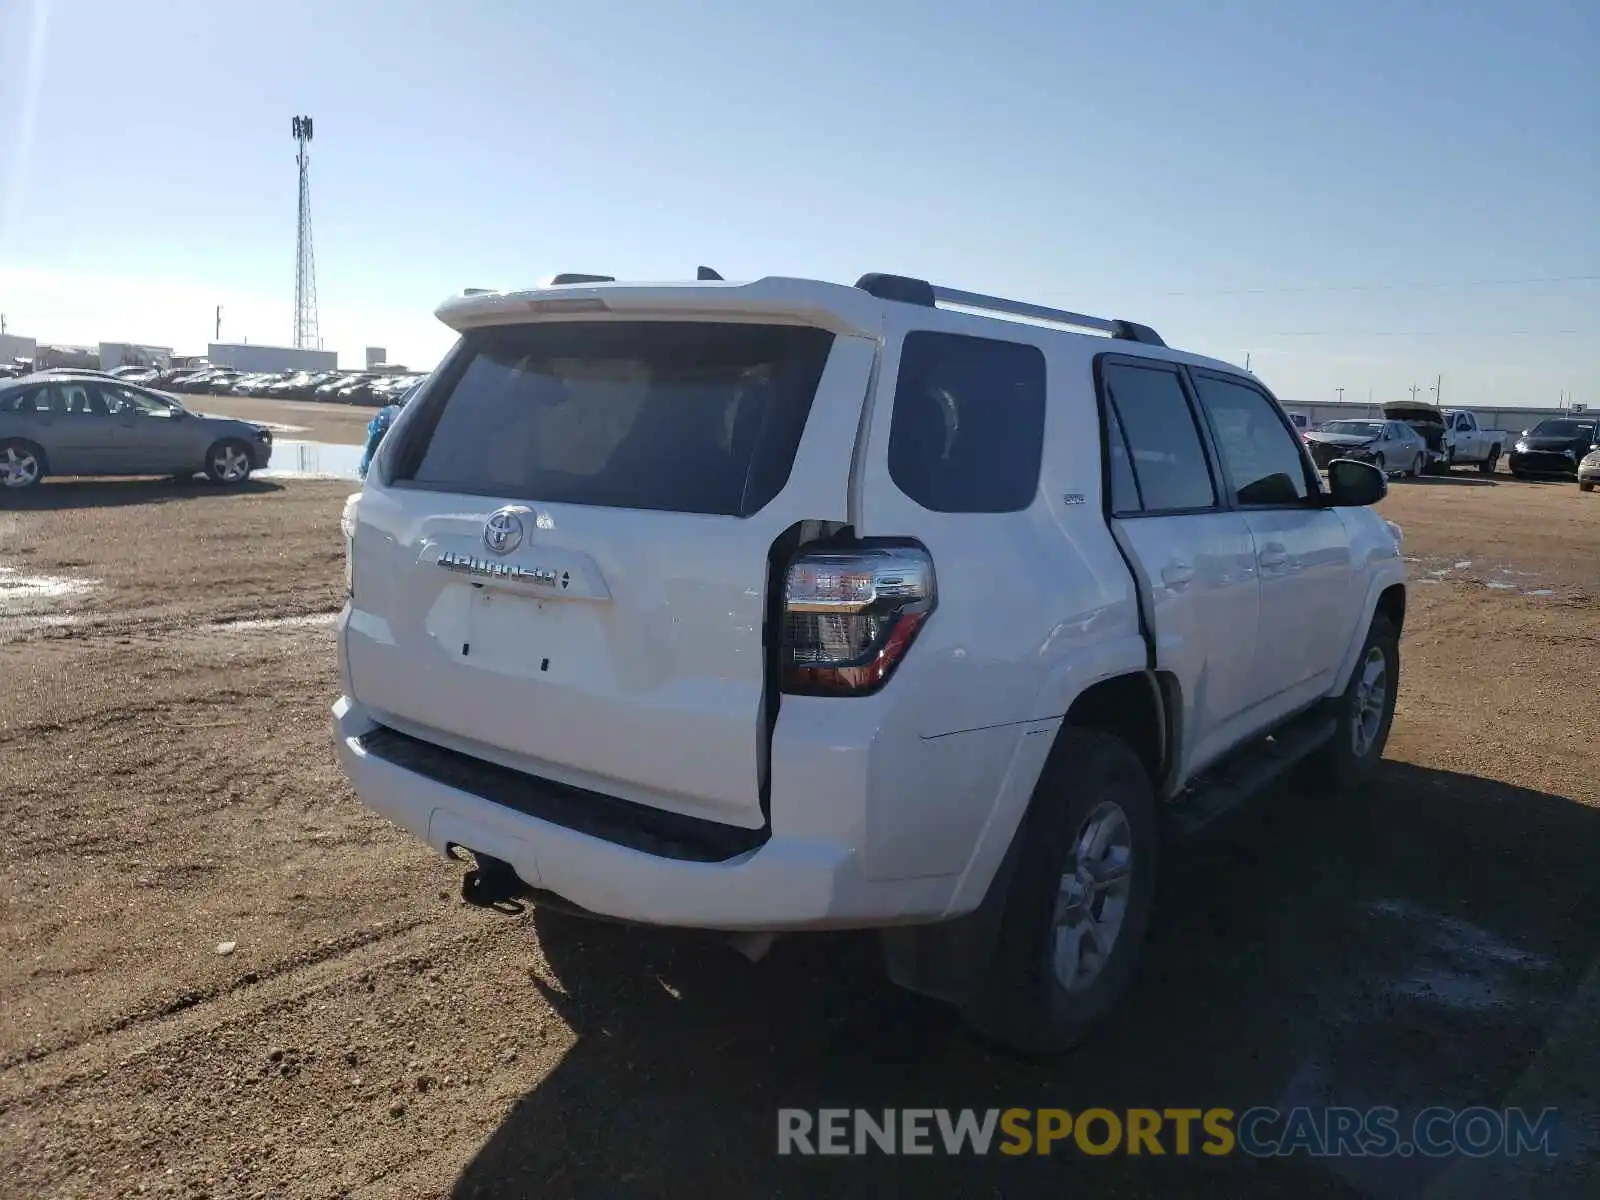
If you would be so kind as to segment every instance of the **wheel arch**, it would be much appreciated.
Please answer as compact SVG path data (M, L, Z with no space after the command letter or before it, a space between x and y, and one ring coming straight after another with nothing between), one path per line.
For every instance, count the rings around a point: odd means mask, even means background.
M1374 616L1381 612L1395 624L1397 634L1403 632L1407 601L1406 584L1403 573L1398 567L1378 573L1369 583L1360 621L1352 628L1344 656L1332 685L1327 693L1329 697L1341 695L1347 687Z
M1050 771L1062 768L1066 729L1091 729L1126 741L1149 774L1158 802L1167 795L1166 785L1181 755L1181 706L1176 681L1163 673L1140 667L1085 681L1058 717L1026 723L987 824L952 895L947 919L935 924L886 928L881 935L886 970L895 983L909 990L958 1004L978 986L991 959L1020 845L1019 835L1040 781Z

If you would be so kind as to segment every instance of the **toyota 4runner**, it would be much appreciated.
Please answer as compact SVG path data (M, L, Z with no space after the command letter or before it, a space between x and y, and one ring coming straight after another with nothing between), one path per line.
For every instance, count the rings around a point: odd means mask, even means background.
M779 277L735 285L702 268L700 282L642 286L568 275L530 292L467 291L438 310L460 341L393 425L346 520L349 598L338 627L342 696L332 709L336 753L362 801L447 855L473 859L462 893L472 902L517 910L525 901L613 919L727 931L754 957L782 930L878 928L892 979L955 1004L981 1032L1025 1049L1060 1049L1078 1039L1128 988L1151 910L1159 847L1294 771L1306 789L1351 786L1375 768L1393 717L1406 598L1399 529L1370 510L1386 483L1369 464L1335 460L1324 483L1277 400L1251 373L1167 346L1152 329L877 274L849 286Z

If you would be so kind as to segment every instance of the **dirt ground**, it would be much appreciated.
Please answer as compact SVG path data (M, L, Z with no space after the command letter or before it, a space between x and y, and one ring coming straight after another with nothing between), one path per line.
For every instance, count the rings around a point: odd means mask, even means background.
M710 935L633 930L538 913L507 919L462 906L458 870L358 806L332 762L326 712L338 689L329 626L342 594L338 513L349 484L263 481L232 493L155 482L51 483L0 514L0 763L6 836L0 843L0 1196L37 1197L820 1195L1348 1197L1600 1194L1594 1164L1565 1159L1531 1185L1488 1187L1464 1165L1425 1160L976 1158L802 1160L775 1156L777 1107L905 1107L1528 1104L1593 1119L1595 966L1600 957L1600 502L1572 487L1462 478L1396 484L1382 511L1403 526L1414 584L1403 648L1403 686L1386 762L1372 787L1323 806L1287 792L1264 798L1172 859L1141 978L1125 1008L1089 1045L1058 1061L1019 1060L979 1045L943 1010L881 983L870 936L792 938L752 965Z
M357 445L364 443L367 425L379 409L373 405L344 405L319 402L250 397L195 395L178 397L185 407L197 412L240 418L274 425L277 438Z

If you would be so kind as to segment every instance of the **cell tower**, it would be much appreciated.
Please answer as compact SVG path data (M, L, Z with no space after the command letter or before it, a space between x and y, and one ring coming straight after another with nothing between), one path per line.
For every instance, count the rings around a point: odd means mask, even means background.
M298 349L319 349L319 339L315 273L310 200L308 146L313 136L313 122L310 116L295 116L292 121L293 135L297 144L297 158L299 182L295 296L294 345Z

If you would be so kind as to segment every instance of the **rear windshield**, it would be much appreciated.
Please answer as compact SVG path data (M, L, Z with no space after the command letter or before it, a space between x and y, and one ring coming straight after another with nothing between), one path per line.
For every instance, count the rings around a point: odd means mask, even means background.
M599 321L537 324L475 331L466 336L439 388L432 389L394 468L395 481L438 490L585 505L745 516L760 510L786 483L833 336L815 328L727 323Z

